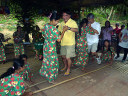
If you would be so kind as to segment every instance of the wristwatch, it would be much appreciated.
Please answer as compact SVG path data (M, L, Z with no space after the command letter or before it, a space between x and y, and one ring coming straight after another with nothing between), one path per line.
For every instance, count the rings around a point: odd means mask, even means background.
M69 28L68 26L68 30L71 30L70 26Z

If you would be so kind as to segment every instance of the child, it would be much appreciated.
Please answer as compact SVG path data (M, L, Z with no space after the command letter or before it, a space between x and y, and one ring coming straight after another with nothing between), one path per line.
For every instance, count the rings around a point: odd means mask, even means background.
M40 29L37 25L35 31L34 30L32 36L33 38L34 50L36 54L36 59L39 55L39 60L43 59L42 58L43 52L43 45L44 39L41 32L40 33Z
M24 70L24 61L18 60L18 59L14 61L13 67L10 68L6 71L8 72L6 72L0 76L0 96L22 96L20 95L25 96L30 96L33 94L30 92L25 92L25 90L23 78L21 75L18 74Z
M24 54L23 40L25 35L21 32L21 26L18 26L17 29L16 33L15 31L13 35L14 41L14 49L15 57L16 59L19 55Z
M103 50L101 56L101 61L105 61L109 62L109 60L111 64L112 63L114 58L115 52L114 53L114 48L112 47L110 47L110 43L107 39L106 41L105 39L104 44Z
M23 55L20 55L19 59L22 60L24 60L24 64L26 64L24 66L25 68L23 72L20 74L23 75L24 79L25 79L31 82L32 84L32 80L33 74L31 73L30 66L30 65L27 61L27 57L24 53Z

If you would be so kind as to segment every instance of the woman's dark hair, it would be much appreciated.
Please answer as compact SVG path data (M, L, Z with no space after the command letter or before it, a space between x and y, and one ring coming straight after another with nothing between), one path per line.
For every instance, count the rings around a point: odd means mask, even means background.
M19 69L19 68L24 66L24 61L23 60L15 59L13 65L13 67L11 67L6 71L8 72L6 72L0 76L0 80L1 79L10 75L14 73L15 71L15 70Z
M81 34L81 29L85 23L88 24L88 20L86 18L82 19L82 21L80 22L79 31L80 36Z
M111 27L110 21L107 20L105 23L105 28L108 22L109 24L108 28L109 27Z
M58 12L53 12L50 18L50 21L55 20L59 20L60 18L59 14L56 13Z
M23 58L27 58L26 59L28 58L27 55L24 54L19 56L19 60L23 60Z
M110 51L112 56L112 52L110 46L111 48L109 40L104 40L103 52L104 52L105 44L105 42L108 42L109 44L108 46L108 50L106 51Z

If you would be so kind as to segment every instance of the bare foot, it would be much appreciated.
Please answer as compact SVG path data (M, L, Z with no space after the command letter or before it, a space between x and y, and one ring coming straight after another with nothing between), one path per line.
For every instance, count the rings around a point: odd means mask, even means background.
M81 69L83 70L81 71L86 72L86 69L84 68Z
M48 82L51 84L56 84L54 80Z

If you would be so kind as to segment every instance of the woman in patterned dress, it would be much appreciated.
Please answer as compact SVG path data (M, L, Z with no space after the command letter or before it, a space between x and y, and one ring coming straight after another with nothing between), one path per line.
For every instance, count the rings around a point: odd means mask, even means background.
M8 72L6 72L0 76L0 96L30 96L33 94L30 92L25 92L24 82L23 81L23 77L18 74L24 70L24 61L16 60L15 60L13 65L14 66L10 68L6 71Z
M101 61L104 62L108 62L112 63L113 61L113 57L114 59L115 52L113 47L110 47L110 43L109 40L105 40L104 43L103 51L102 52L101 57Z
M77 39L76 44L76 55L77 55L75 59L74 60L73 64L77 66L81 66L83 71L84 69L85 71L85 67L88 61L88 48L86 34L88 33L92 35L96 34L91 30L93 29L91 29L87 26L88 22L88 21L85 17L80 24L79 31L79 33L77 33L77 37L76 41Z
M65 31L68 30L66 26L65 28L64 26L62 34L59 37L59 32L57 28L55 26L58 24L59 20L59 16L55 13L53 13L50 19L50 23L45 25L44 24L43 32L42 32L45 39L43 49L43 59L42 66L39 72L41 76L47 77L45 78L50 82L48 83L53 83L56 78L57 78L59 65L58 60L58 58L56 50L56 41L60 42L63 37Z
M27 55L23 54L24 55L20 55L19 59L22 60L24 60L24 65L25 63L24 67L25 67L23 72L19 73L22 75L23 75L24 79L25 79L31 82L32 84L32 80L33 74L31 72L30 65L27 61Z
M15 31L13 35L14 41L14 48L15 58L18 58L20 56L18 55L24 54L23 40L25 35L21 32L21 26L18 26L17 29L16 33Z
M6 60L5 52L4 47L2 42L5 42L9 40L11 38L6 39L5 41L4 36L1 32L0 34L0 62L2 62L4 64Z

